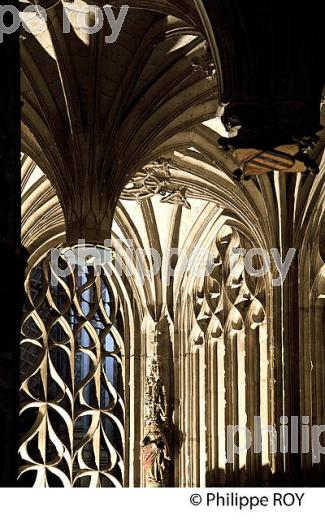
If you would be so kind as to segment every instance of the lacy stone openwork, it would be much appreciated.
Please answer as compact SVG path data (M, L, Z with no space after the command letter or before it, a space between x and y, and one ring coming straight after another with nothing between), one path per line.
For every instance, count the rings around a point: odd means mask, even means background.
M76 267L65 279L55 274L48 255L30 271L26 280L26 306L22 326L21 362L23 375L21 385L21 426L22 436L19 451L21 462L19 478L21 485L91 487L95 486L114 487L123 486L124 470L124 400L122 360L124 353L123 338L118 331L123 329L123 320L118 297L110 283L107 271L103 268L100 274L96 274L93 267L85 267L81 274ZM67 261L60 257L61 269L68 268Z

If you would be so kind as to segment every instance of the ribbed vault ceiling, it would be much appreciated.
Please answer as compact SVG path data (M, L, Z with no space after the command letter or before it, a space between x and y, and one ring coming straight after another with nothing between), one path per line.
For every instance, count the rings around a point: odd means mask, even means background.
M23 242L37 255L52 243L57 245L66 234L68 242L74 242L81 238L91 242L99 242L109 237L116 204L129 179L143 175L143 168L153 161L164 159L172 166L171 188L184 187L187 197L213 202L242 229L249 230L250 238L256 244L276 247L280 243L279 230L292 221L289 233L295 233L295 242L300 243L311 221L323 212L324 163L323 158L324 140L320 140L316 152L321 171L317 177L303 177L300 173L260 175L240 184L234 183L231 173L237 166L231 155L218 148L219 120L215 117L218 106L218 87L216 77L207 76L205 68L196 65L210 59L198 14L192 0L170 2L130 1L131 6L119 37L115 44L105 44L104 37L111 32L108 26L96 34L87 36L78 29L75 17L71 17L72 32L63 34L63 5L60 0L47 11L47 30L36 36L23 31L21 42L22 92L22 148L26 155L23 160ZM77 0L64 6L79 10L86 4ZM124 3L119 1L110 3L119 7ZM322 123L325 109L323 105Z
M157 150L168 146L169 140L183 131L213 117L217 107L216 85L214 80L208 79L202 69L193 67L193 62L206 53L206 46L191 14L195 13L192 1L174 2L139 2L140 9L130 9L119 37L114 45L105 43L104 37L111 32L108 26L94 35L87 35L78 28L75 12L70 18L72 29L68 35L63 33L63 4L59 2L47 11L47 30L35 36L23 30L21 44L22 91L22 149L38 164L54 185L63 208L70 239L82 236L99 240L109 232L114 205L127 179L140 167L157 156ZM64 5L74 10L82 8L85 4L79 0ZM176 17L184 8L187 13L183 20ZM152 10L158 3L160 11L173 13L168 15Z

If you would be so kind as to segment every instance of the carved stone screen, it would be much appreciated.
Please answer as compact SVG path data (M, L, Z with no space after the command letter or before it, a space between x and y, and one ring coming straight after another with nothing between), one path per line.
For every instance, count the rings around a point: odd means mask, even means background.
M19 478L20 486L117 487L124 484L124 400L122 359L124 355L124 343L120 332L123 321L118 298L110 286L109 277L104 267L98 275L92 266L86 266L81 274L76 267L65 277L57 276L48 255L30 271L25 282L26 302L22 328L21 361L22 368L21 395L21 429L22 435L19 452L21 462ZM60 257L60 267L69 271L69 266L64 258Z

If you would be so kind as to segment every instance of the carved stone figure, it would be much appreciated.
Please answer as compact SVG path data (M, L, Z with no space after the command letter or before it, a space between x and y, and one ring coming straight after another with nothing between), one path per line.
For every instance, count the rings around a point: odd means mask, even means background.
M160 427L157 423L153 423L148 428L147 434L142 443L143 464L146 476L146 482L148 487L163 487L165 484L165 473L170 457L168 444L165 436Z
M146 379L146 388L144 404L145 416L145 436L141 444L146 487L164 487L168 479L168 462L171 460L169 446L164 432L168 431L168 416L167 407L166 390L161 381L160 368L160 361L157 352L159 330L156 327L153 354L150 362L149 373Z

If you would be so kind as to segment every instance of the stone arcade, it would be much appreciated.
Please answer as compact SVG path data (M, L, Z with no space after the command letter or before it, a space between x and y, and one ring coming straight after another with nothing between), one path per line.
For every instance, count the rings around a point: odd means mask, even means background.
M325 362L324 347L325 291L324 92L325 72L324 5L299 11L296 2L221 0L132 0L115 43L106 43L107 29L89 34L78 26L77 15L70 15L71 32L63 32L64 9L87 10L88 0L58 1L39 2L48 15L45 30L35 35L22 28L20 36L21 90L21 175L19 171L19 147L13 140L18 131L19 87L15 74L18 62L18 33L4 34L4 44L13 45L0 107L2 129L0 162L3 173L0 228L3 271L0 317L4 335L0 353L0 407L4 420L0 435L0 485L88 487L174 487L319 484L325 476L325 457L303 449L300 436L298 453L290 444L291 416L306 428L325 424ZM67 256L59 256L58 267L70 273L64 278L49 261L54 248L76 251L79 239L93 248L103 248L106 240L112 240L112 261L96 271L91 254L86 255L83 272L70 266ZM241 254L233 264L233 250L267 250L271 268L256 277L247 271ZM180 270L181 257L199 249L209 252L213 268L202 277L191 268ZM279 432L283 416L288 417L288 449L274 452L263 426L272 425ZM262 435L260 450L244 449L245 430ZM134 256L136 249L158 251L162 267L155 271L151 255ZM227 427L239 426L231 454L227 458ZM283 284L274 284L290 250L292 261ZM250 262L256 271L261 270L261 258L254 256ZM116 19L122 2L110 0ZM22 201L21 219L18 208L20 185ZM275 263L271 251L279 252ZM179 251L171 258L167 251Z

